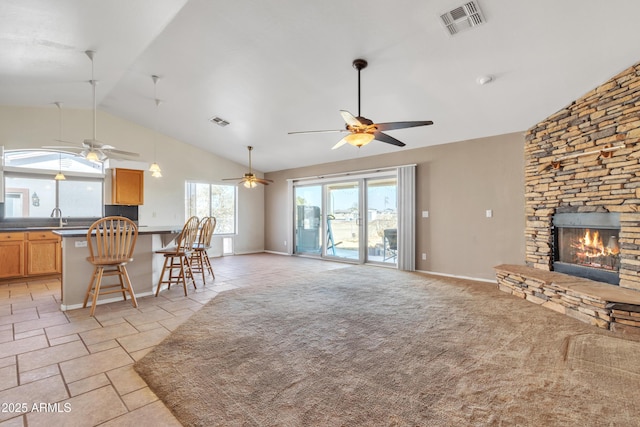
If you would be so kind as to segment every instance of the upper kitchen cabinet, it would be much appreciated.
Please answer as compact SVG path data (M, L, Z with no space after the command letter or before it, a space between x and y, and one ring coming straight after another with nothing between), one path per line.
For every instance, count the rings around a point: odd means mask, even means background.
M131 169L119 168L114 168L112 171L112 180L111 184L112 204L121 205L143 205L144 201L144 171Z

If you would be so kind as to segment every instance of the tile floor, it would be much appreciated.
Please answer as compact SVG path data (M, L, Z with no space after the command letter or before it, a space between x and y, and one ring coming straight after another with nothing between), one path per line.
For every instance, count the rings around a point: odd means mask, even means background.
M129 302L117 302L98 306L94 317L89 317L89 308L63 312L59 310L60 284L58 280L36 280L0 285L0 427L69 426L177 426L181 425L132 368L133 362L141 358L207 302L221 292L258 283L272 283L300 276L349 266L345 264L313 259L266 254L219 257L212 260L216 277L214 281L209 276L205 287L199 279L197 291L190 287L186 298L180 285L161 292L159 297L149 296L138 299L139 307L135 310Z

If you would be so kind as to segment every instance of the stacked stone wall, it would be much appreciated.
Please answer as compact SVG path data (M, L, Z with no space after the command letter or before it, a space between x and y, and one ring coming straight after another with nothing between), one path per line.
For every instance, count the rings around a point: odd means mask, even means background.
M621 212L621 231L619 240L621 252L620 286L640 290L640 143L640 63L619 74L527 131L525 142L525 151L526 265L543 270L551 270L553 261L552 232L552 217L557 212Z

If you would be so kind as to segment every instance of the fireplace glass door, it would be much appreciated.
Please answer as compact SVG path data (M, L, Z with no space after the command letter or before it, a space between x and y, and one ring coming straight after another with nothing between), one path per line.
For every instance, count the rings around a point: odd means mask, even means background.
M573 264L584 267L617 272L619 269L619 257L618 230L608 229L572 228L560 228L558 231L558 248L559 262Z
M598 213L557 213L553 219L554 251L553 267L555 271L616 285L619 285L620 253L620 248L618 239L620 230L620 219L618 213L606 212Z

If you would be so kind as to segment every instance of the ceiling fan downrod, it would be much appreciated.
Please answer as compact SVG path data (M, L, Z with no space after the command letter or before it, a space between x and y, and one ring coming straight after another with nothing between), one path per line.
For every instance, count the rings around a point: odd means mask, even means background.
M94 57L95 51L89 50L85 51L85 53L91 62L91 80L88 82L92 85L93 105L93 142L95 142L97 134L96 125L97 118L96 107L96 81L94 75Z
M366 68L368 64L366 60L362 59L355 59L352 64L355 69L357 69L358 73L358 117L361 117L361 87L360 72L362 69Z

